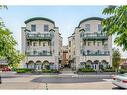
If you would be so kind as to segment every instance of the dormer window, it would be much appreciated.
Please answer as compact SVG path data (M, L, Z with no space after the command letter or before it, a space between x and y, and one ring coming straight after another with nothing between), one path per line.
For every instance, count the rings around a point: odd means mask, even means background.
M36 31L36 25L31 25L31 31L34 32Z
M44 32L48 32L49 30L49 26L48 25L44 25Z

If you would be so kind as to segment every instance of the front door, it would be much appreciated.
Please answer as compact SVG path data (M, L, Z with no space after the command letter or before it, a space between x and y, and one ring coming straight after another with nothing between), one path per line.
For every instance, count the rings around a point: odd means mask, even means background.
M41 65L39 64L36 65L36 70L40 70L39 71L41 70Z

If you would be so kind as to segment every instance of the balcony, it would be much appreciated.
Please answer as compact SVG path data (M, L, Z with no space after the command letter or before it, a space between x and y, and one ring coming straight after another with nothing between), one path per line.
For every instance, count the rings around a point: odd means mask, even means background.
M82 55L83 53L83 56L110 56L110 51L91 51L87 50L89 51L83 51Z
M85 34L81 34L81 37L85 40L108 40L108 37L106 33L83 33Z
M51 40L52 39L51 34L36 34L28 33L26 36L27 39L30 40Z
M26 52L26 55L29 56L52 56L52 53L50 52L45 53L41 52L35 52L37 53L31 52Z

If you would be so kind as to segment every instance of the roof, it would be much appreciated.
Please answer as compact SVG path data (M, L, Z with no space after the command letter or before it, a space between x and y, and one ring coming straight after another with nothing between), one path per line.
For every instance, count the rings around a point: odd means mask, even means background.
M25 21L24 23L26 24L32 21L39 20L43 20L48 21L54 24L55 24L55 22L47 18L41 17L33 17L35 18L31 18Z
M79 25L78 28L80 25L81 24L84 22L91 20L97 20L102 21L103 19L104 18L96 17L88 17L90 18L83 19L83 20L79 22Z

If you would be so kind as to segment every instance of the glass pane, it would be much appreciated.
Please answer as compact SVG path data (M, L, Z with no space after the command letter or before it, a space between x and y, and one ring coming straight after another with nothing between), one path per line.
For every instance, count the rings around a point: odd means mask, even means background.
M44 31L47 31L45 32L49 31L49 29L48 25L44 25Z
M36 25L31 25L31 31L36 31Z

